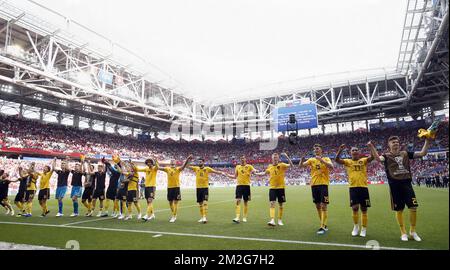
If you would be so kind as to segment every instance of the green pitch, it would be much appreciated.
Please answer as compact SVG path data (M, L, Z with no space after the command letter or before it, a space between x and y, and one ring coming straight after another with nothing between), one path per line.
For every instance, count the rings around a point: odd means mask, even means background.
M449 249L449 195L448 190L421 188L415 188L419 203L417 231L424 241L418 243L413 241L401 242L394 214L391 210L387 185L369 186L372 206L369 210L369 224L366 238L354 237L350 235L352 228L351 210L348 204L348 188L344 186L330 186L329 231L324 235L315 235L319 224L317 213L311 200L310 188L306 186L288 188L286 192L287 201L283 220L286 226L271 228L266 225L269 218L268 199L268 187L253 187L248 219L247 223L233 224L234 212L234 188L211 188L210 193L208 224L198 224L199 210L195 202L195 190L182 190L182 198L177 221L173 224L168 222L170 213L165 191L158 191L155 204L156 220L145 222L135 219L127 221L106 218L84 217L85 210L80 202L80 217L76 218L67 217L72 211L72 204L69 199L65 199L64 210L65 217L59 218L54 217L57 211L57 201L53 199L49 201L50 215L45 218L39 217L40 209L36 199L34 203L33 217L27 218L10 217L0 214L0 241L63 248L69 240L76 240L82 249L229 249L364 249L368 240L376 240L382 248L431 249ZM141 207L145 211L145 202L141 199ZM408 220L409 214L405 210L405 219Z

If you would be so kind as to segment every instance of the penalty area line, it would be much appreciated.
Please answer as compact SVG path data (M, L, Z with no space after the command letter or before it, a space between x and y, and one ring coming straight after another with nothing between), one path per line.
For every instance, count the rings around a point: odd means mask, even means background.
M167 232L155 231L137 230L125 229L97 227L66 226L51 224L28 223L14 222L0 222L1 224L32 226L51 227L66 228L87 230L110 231L116 232L139 233L157 235L167 235L187 237L207 238L214 239L225 239L229 240L250 241L262 242L283 243L292 244L309 245L322 246L339 247L343 247L363 249L373 249L365 245L347 244L342 243L305 241L297 240L272 239L268 238L255 238L235 236L213 235L201 234L185 233ZM392 250L418 250L416 249L395 247L391 247L379 246L379 249Z

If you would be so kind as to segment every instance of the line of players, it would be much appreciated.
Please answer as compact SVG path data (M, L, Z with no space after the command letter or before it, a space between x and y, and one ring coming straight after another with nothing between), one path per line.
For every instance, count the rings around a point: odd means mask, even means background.
M196 193L200 211L200 223L207 223L209 187L209 174L220 174L237 180L236 193L236 203L234 223L240 223L241 204L243 200L243 222L247 222L249 202L251 198L250 184L252 175L269 177L270 218L268 226L284 225L282 220L285 201L285 172L295 167L287 154L281 153L288 163L281 162L279 154L273 153L272 162L265 171L257 171L252 165L247 164L245 156L240 157L240 164L235 167L235 174L231 175L206 166L204 159L198 159L198 166L189 166L193 159L191 154L180 168L173 159L168 167L160 166L156 159L150 158L145 161L146 166L142 168L129 161L121 161L118 156L113 156L112 163L103 159L96 172L93 165L84 161L75 165L75 170L70 170L66 161L61 162L61 169L55 169L56 158L51 167L46 165L41 173L35 171L33 162L27 170L19 168L20 178L16 180L9 180L9 175L0 170L0 201L10 214L14 216L14 211L8 201L8 186L10 182L20 181L19 191L14 201L20 211L19 216L30 217L38 178L40 177L40 187L38 198L43 218L50 212L46 206L50 194L49 181L54 171L58 174L56 195L59 207L57 217L63 216L63 199L67 190L68 175L72 173L71 194L73 205L72 218L79 215L78 198L82 198L82 203L87 209L86 216L92 216L96 207L96 200L101 201L97 217L108 216L109 205L113 204L113 211L111 216L127 220L132 218L132 208L134 204L138 214L138 218L147 221L156 218L153 205L156 189L156 177L158 170L167 173L167 197L171 211L170 223L176 222L181 193L180 188L180 173L188 167L196 174ZM427 138L421 152L400 151L400 138L392 135L388 140L389 151L379 155L372 142L367 143L371 156L363 157L358 147L351 147L350 152L351 158L344 159L340 157L347 146L341 145L336 155L335 162L344 166L348 175L350 200L354 225L351 235L365 237L367 233L368 219L367 209L371 206L368 187L367 164L375 160L384 164L390 189L391 205L400 228L402 241L408 241L403 214L405 205L409 208L410 226L409 236L417 241L422 241L415 229L418 203L411 183L412 177L409 160L426 156L431 141ZM317 144L313 147L314 157L308 159L302 158L298 167L308 167L311 172L311 186L313 202L316 207L320 224L317 234L321 235L327 232L328 211L327 206L330 202L328 192L330 173L334 166L330 158L324 157L321 145ZM138 201L138 191L139 172L145 172L145 196L147 203L146 215L141 218L141 210ZM106 172L110 177L108 189L105 191ZM278 202L277 222L275 222L276 202ZM85 177L84 190L82 194L82 176Z

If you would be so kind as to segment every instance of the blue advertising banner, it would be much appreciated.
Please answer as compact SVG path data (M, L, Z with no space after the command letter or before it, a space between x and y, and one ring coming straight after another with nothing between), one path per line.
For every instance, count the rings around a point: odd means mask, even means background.
M273 115L273 119L276 124L276 132L282 132L290 130L310 129L317 128L318 124L317 109L315 104L311 103L302 104L300 101L293 101L280 104L274 111ZM289 129L288 127L289 115L294 114L296 119L296 124L290 124Z

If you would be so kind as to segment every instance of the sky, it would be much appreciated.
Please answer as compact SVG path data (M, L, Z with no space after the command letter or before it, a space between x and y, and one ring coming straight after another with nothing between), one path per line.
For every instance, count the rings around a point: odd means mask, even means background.
M219 102L230 97L243 98L264 92L257 89L266 89L268 85L275 85L267 91L277 92L276 82L290 81L309 76L355 70L396 66L407 0L323 0L319 1L281 0L145 0L34 0L104 35L135 52L176 80L179 87L175 90L199 101Z

